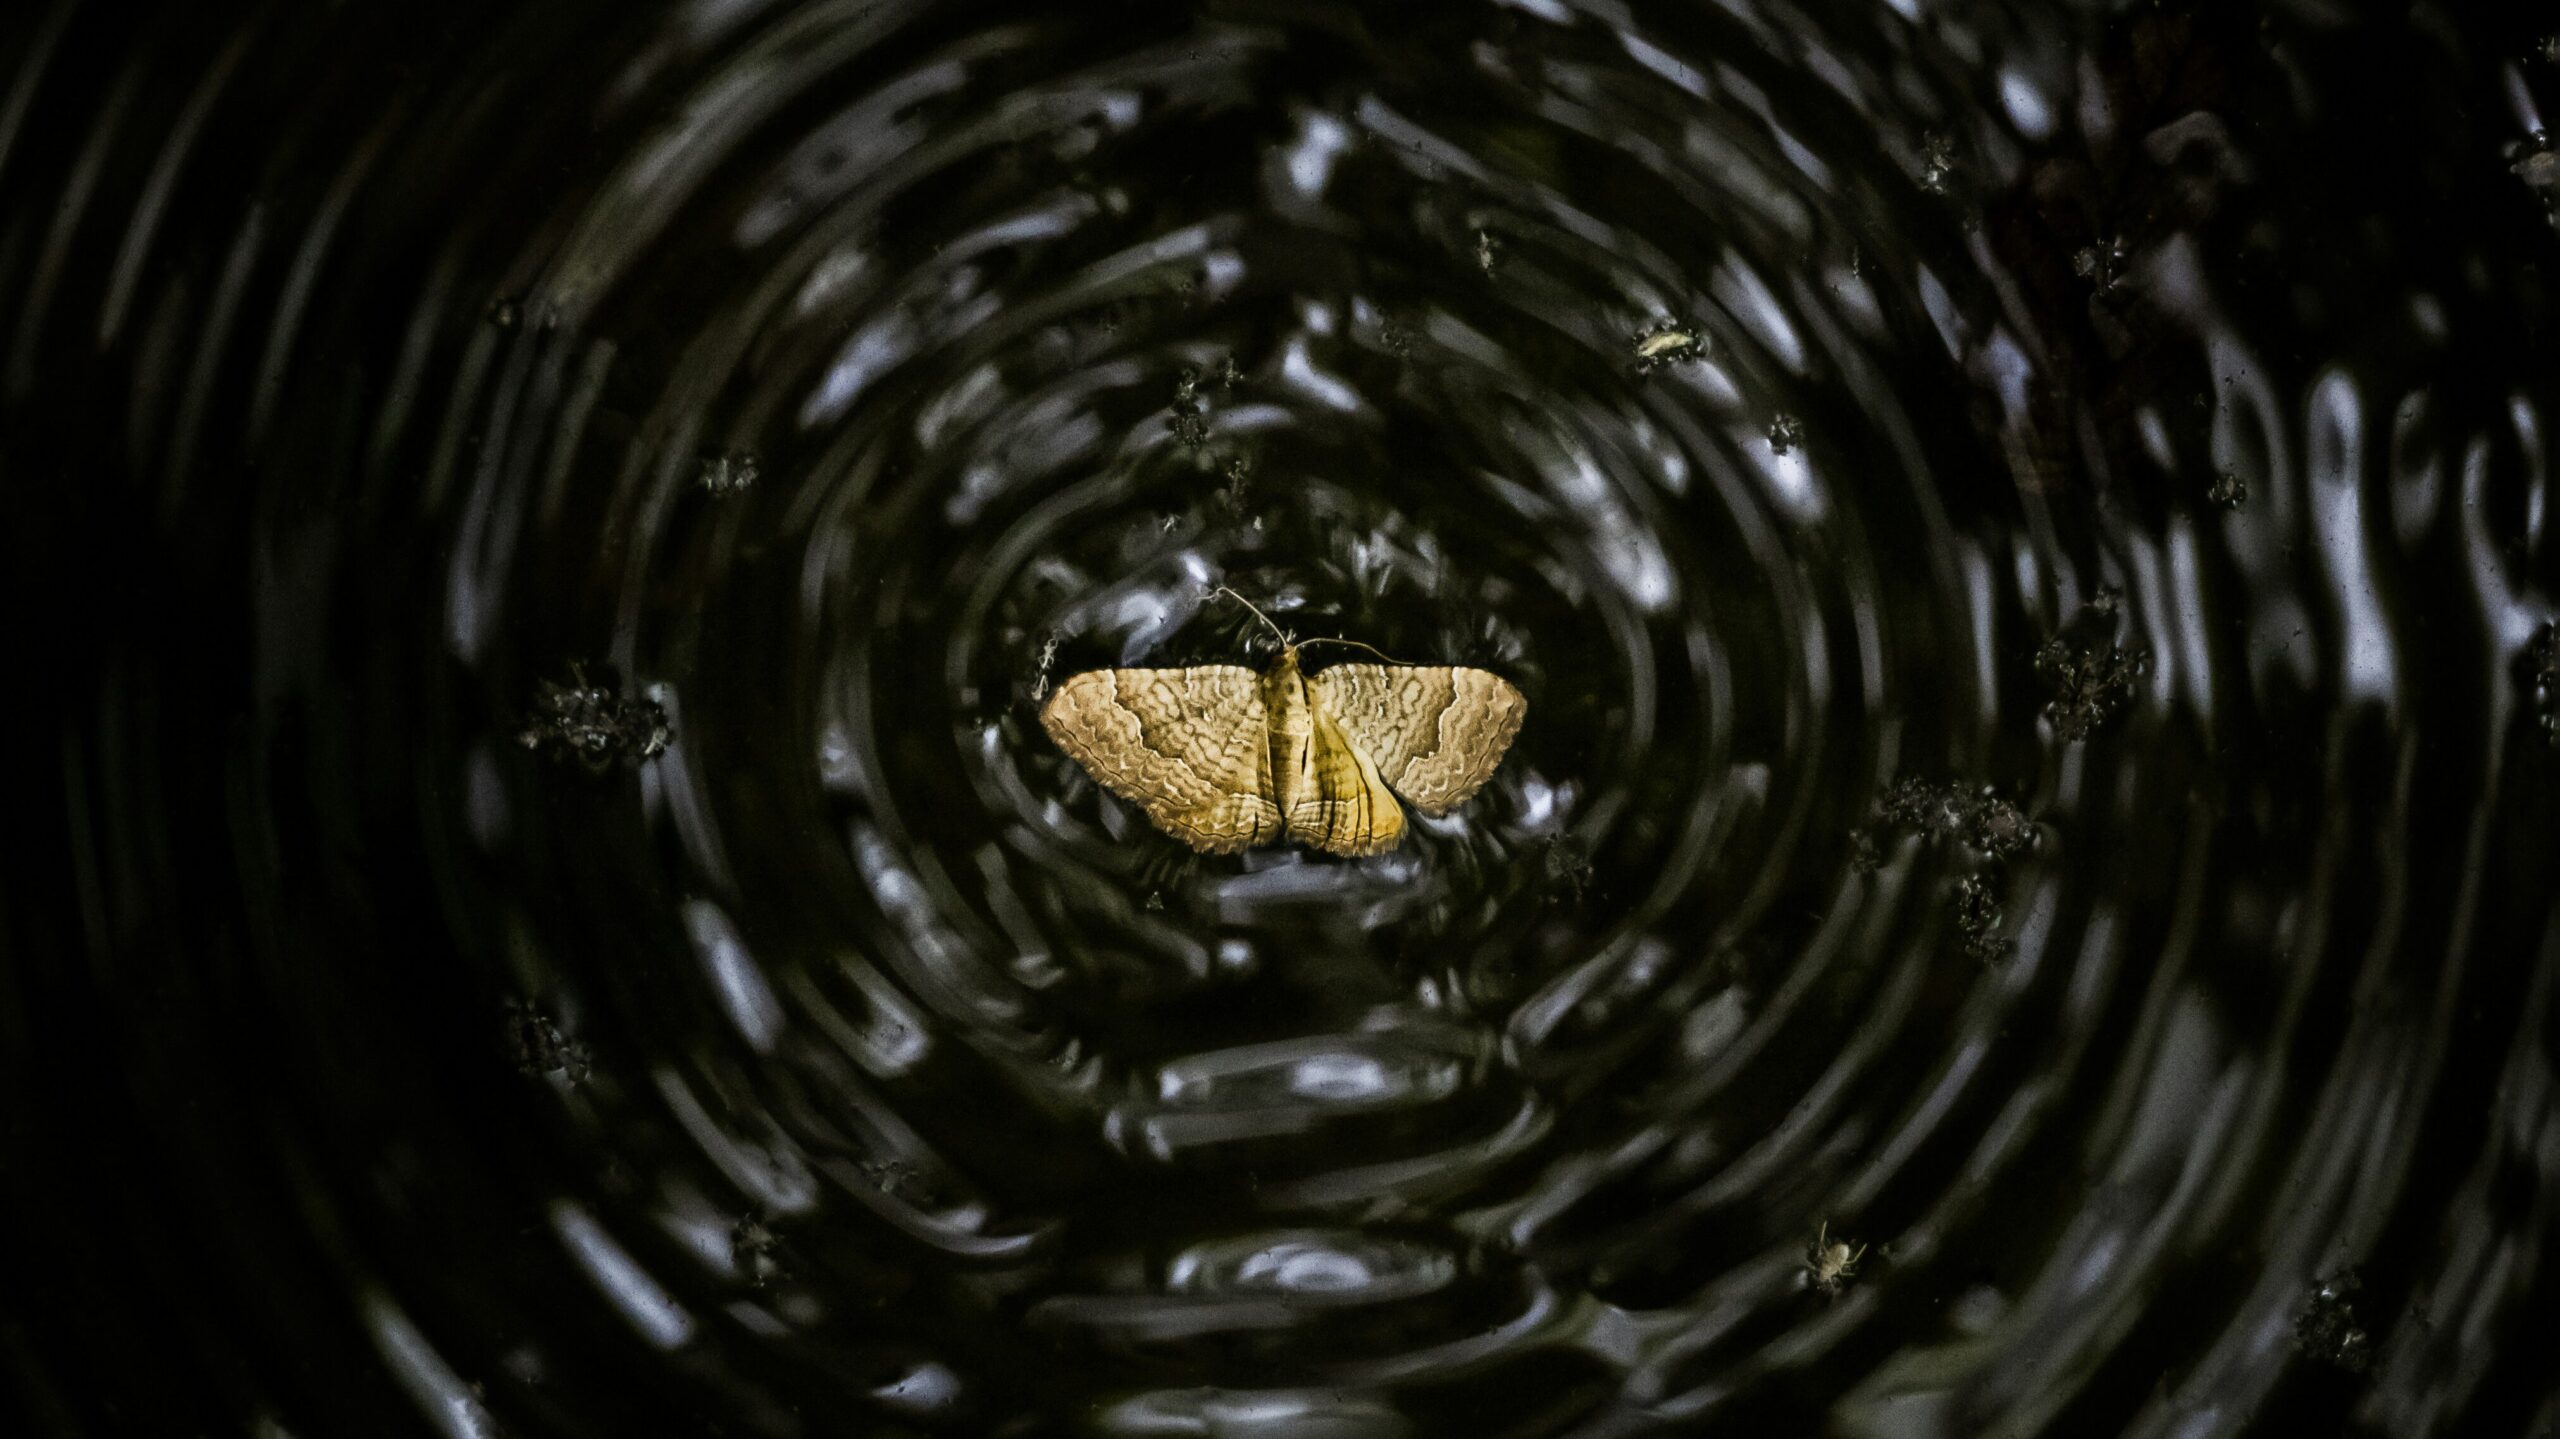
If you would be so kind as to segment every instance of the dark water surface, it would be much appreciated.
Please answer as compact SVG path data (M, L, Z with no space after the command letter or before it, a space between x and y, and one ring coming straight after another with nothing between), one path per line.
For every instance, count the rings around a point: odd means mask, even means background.
M0 1022L0 1431L13 1435L2001 1436L2548 1435L2560 1427L2560 657L2553 479L2560 11L2338 0L980 3L963 0L11 3L0 18L0 529L12 646ZM1039 732L1038 697L1088 667L1269 661L1269 640L1224 584L1296 631L1506 674L1530 719L1493 785L1383 858L1196 857L1096 790ZM1859 1257L1828 1287L1806 1270L1817 1235Z

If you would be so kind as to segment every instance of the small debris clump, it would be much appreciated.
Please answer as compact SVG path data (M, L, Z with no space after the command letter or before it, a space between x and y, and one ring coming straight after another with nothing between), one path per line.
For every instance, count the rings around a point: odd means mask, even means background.
M2532 683L2540 725L2549 743L2560 748L2560 623L2546 623L2538 633L2529 651L2533 668Z
M602 774L620 763L641 763L664 752L671 740L671 726L664 707L651 698L622 699L607 688L590 683L581 668L573 665L567 686L543 680L536 711L519 732L518 739L526 748L550 753L556 759L575 759L593 773Z
M2226 469L2219 473L2208 488L2207 497L2214 504L2226 510L2237 510L2247 501L2249 491L2246 483L2236 472Z
M1891 828L1937 840L1961 843L1992 862L2006 861L2033 847L2036 835L2033 823L2019 806L1987 785L1968 790L1961 786L1907 778L1896 782L1878 803L1878 818Z
M522 1001L509 1001L505 1021L505 1036L510 1054L519 1072L533 1079L558 1074L572 1084L584 1083L591 1071L591 1056L585 1043L566 1037L550 1015L538 1007Z
M1181 371L1171 408L1172 412L1166 423L1178 442L1191 449L1200 449L1207 444L1210 432L1199 395L1202 378L1196 370L1186 367Z
M2129 257L2127 248L2121 238L2107 237L2080 249L2073 255L2073 269L2078 276L2090 283L2094 294L2104 297L2117 293L2121 287Z
M1954 924L1964 939L1965 953L1989 965L2006 956L2011 943L2000 935L2005 915L1995 881L1997 869L1969 874L1958 881L1954 893Z
M733 1269L753 1287L762 1288L771 1280L782 1275L785 1269L778 1256L781 1239L760 1216L750 1213L738 1219L730 1232L730 1246Z
M1544 854L1544 867L1550 897L1567 896L1565 903L1575 906L1582 904L1596 871L1588 843L1574 835L1555 835L1548 840Z
M1781 456L1789 454L1795 446L1802 442L1803 432L1801 422L1791 414L1780 412L1773 417L1767 433L1768 440L1774 453Z
M1495 272L1502 246L1500 241L1488 231L1479 229L1474 236L1474 253L1476 262L1483 273L1489 277Z
M1953 140L1942 133L1932 132L1923 137L1920 178L1922 188L1933 194L1945 194L1956 168Z
M1632 341L1637 373L1647 374L1666 366L1697 360L1707 354L1709 339L1703 332L1666 321L1636 334Z
M2038 831L2023 809L1988 785L1973 788L1909 778L1897 781L1877 802L1875 821L1850 834L1851 864L1869 873L1882 866L1884 838L1897 833L1914 835L1933 844L1958 846L1971 856L1971 866L1952 889L1952 919L1969 956L1989 964L2007 955L2011 944L1999 935L2005 919L2002 898L2008 862L2029 852L2037 844Z
M2084 741L2117 712L2129 707L2151 660L2147 651L2125 649L2113 642L2121 610L2121 596L2112 589L2102 589L2035 654L2034 669L2053 695L2041 713L2065 742Z
M2042 713L2066 742L2085 741L2101 724L2132 702L2139 678L2149 669L2148 652L2126 650L2113 644L2080 646L2058 637L2041 648L2035 658L2035 669L2053 692Z
M2293 1328L2297 1346L2311 1356L2355 1373L2364 1371L2372 1361L2372 1343L2356 1312L2354 1299L2361 1282L2351 1270L2319 1281L2295 1318Z
M729 452L702 460L697 477L700 488L714 496L724 496L740 492L753 487L760 477L760 461L752 451Z

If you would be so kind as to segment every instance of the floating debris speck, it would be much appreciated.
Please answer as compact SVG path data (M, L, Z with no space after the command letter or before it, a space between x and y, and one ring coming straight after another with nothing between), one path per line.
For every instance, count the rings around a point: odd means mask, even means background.
M1987 964L2003 958L2009 952L2010 942L2001 936L2005 912L1998 892L1996 869L1966 875L1959 880L1954 891L1953 922L1964 939L1964 948L1968 955Z
M2106 237L2075 252L2073 259L2073 270L2083 279L2089 281L2095 294L2107 297L2117 292L2122 282L2128 259L2127 247L2121 238Z
M1906 777L1892 785L1877 802L1874 822L1851 832L1849 859L1854 867L1870 873L1883 865L1883 838L1897 832L1916 836L1932 844L1962 847L1970 867L1952 890L1953 921L1968 954L1987 963L2003 957L2011 946L1999 935L2005 918L2001 898L2009 862L2033 850L2040 834L2024 810L1989 786L1967 787Z
M2360 1288L2360 1279L2351 1271L2320 1280L2294 1319L2295 1343L2307 1354L2352 1372L2362 1372L2372 1361L2371 1341L2356 1313L2354 1296Z
M1706 353L1710 341L1703 332L1670 322L1662 322L1633 336L1633 351L1638 373L1649 373L1664 366L1696 360Z
M538 1007L522 1001L508 1001L503 1028L511 1057L520 1074L536 1078L557 1074L572 1084L584 1083L591 1071L590 1050L583 1042L567 1038L550 1015Z
M1945 194L1956 167L1953 140L1941 132L1931 132L1922 137L1920 185L1932 194Z
M2532 668L2532 682L2540 724L2549 743L2560 748L2560 623L2546 623L2538 633L2529 651Z
M486 314L487 322L502 332L510 332L516 329L521 321L521 311L517 302L509 299L499 299L492 303Z
M1803 434L1801 422L1791 414L1780 412L1773 417L1767 432L1767 438L1775 454L1782 456L1789 454L1795 446L1802 442Z
M2536 129L2524 140L2509 150L2511 171L2533 191L2544 207L2546 216L2556 228L2560 228L2560 152L2549 133Z
M2036 842L2035 826L2020 807L1986 784L1972 789L1907 777L1891 786L1877 805L1878 818L1890 828L1932 839L1965 845L1986 859L2001 862L2027 852Z
M1481 271L1489 277L1495 272L1502 246L1500 241L1488 231L1478 229L1474 238L1474 252L1475 260Z
M785 1272L778 1255L781 1239L759 1215L747 1214L738 1219L730 1233L731 1260L735 1272L753 1287L761 1288Z
M2219 472L2208 488L2207 497L2212 504L2227 510L2237 510L2247 501L2249 491L2246 483L2236 472L2226 469Z
M703 459L697 474L697 480L703 490L714 496L726 496L752 487L760 477L760 461L753 452L741 450Z
M595 773L603 773L619 762L638 763L658 756L671 741L671 727L664 707L648 697L624 700L607 688L590 683L580 666L572 665L570 685L543 681L536 711L517 735L526 748L550 752L555 758L573 758Z
M2131 704L2140 677L2148 670L2148 652L2128 650L2112 644L2079 645L2060 637L2041 647L2035 658L2035 669L2053 693L2042 714L2066 743L2086 740L2103 722Z
M1181 371L1166 426L1180 443L1189 448L1198 449L1206 445L1209 438L1209 429L1199 395L1201 376L1196 370L1187 367Z
M1035 680L1031 692L1031 698L1036 702L1044 699L1051 686L1054 663L1061 640L1057 633L1051 632L1044 637L1038 657Z

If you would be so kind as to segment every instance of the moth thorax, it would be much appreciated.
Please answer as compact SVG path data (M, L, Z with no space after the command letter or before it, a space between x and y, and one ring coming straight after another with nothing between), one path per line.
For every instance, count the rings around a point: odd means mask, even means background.
M1283 648L1280 662L1263 677L1263 694L1269 725L1275 735L1301 737L1311 734L1314 726L1312 709L1308 702L1295 645Z

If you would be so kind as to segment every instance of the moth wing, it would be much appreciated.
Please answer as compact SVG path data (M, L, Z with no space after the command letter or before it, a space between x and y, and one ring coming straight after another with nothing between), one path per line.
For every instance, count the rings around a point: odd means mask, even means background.
M1269 721L1257 674L1238 666L1201 666L1188 668L1099 670L1077 674L1060 685L1041 710L1042 726L1059 746L1109 791L1138 806L1157 826L1200 851L1232 853L1281 834L1285 823L1272 797Z
M1335 720L1318 707L1313 714L1313 730L1287 816L1288 837L1332 853L1350 856L1374 855L1397 847L1406 827L1402 809L1373 762Z
M1348 664L1331 667L1307 679L1308 692L1320 714L1328 715L1368 758L1385 784L1427 815L1440 816L1469 798L1491 778L1525 718L1526 699L1515 686L1488 671L1465 667Z

